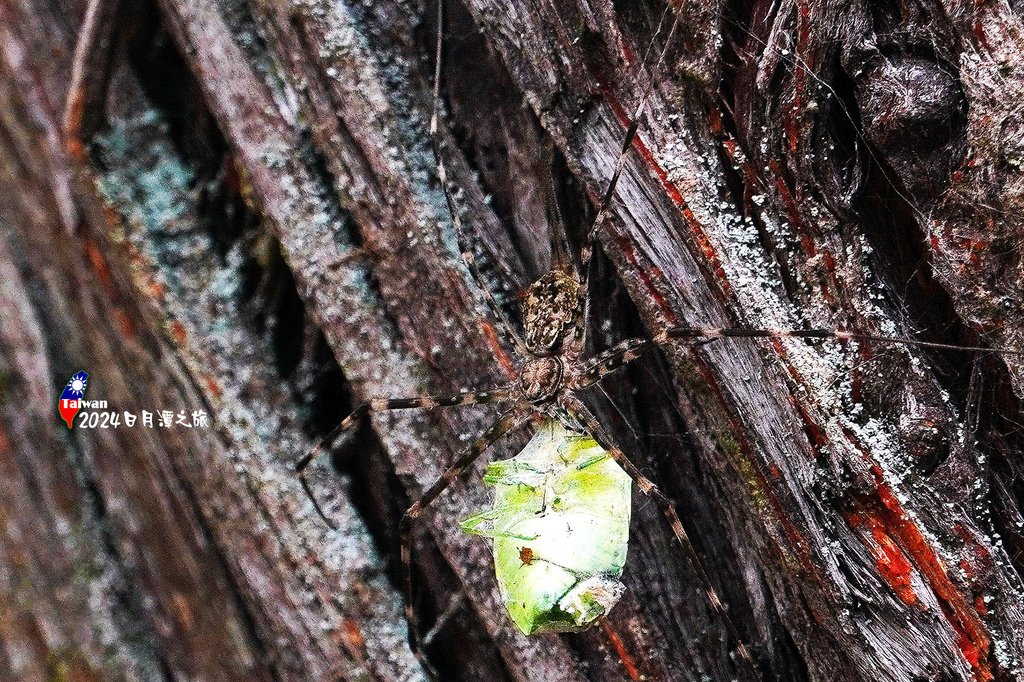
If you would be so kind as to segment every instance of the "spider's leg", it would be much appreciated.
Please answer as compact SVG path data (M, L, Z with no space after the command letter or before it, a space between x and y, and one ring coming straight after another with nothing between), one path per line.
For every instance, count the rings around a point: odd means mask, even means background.
M572 390L579 390L593 385L609 374L614 372L637 359L650 350L657 346L664 345L671 342L666 333L662 334L653 339L648 339L639 337L622 340L614 346L592 357L584 362L581 369L574 378L571 386ZM714 341L721 337L715 336L707 337L693 336L688 344L691 348L700 346Z
M730 328L691 328L675 327L667 330L659 338L677 339L710 338L800 338L850 340L944 350L983 352L1019 356L1024 355L1024 350L988 348L981 346L960 345L865 333L851 330L826 330L822 329L788 330Z
M593 385L609 374L636 360L644 353L657 345L655 341L643 338L633 338L625 340L585 361L578 375L573 378L572 385L572 390L579 390Z
M848 340L910 346L946 350L988 352L1006 355L1024 355L1024 351L1009 349L995 349L976 346L965 346L869 334L845 330L832 331L819 329L797 330L781 330L734 328L691 328L675 327L667 330L653 339L635 338L622 341L611 348L587 360L571 386L576 390L586 388L598 382L605 376L630 363L655 346L667 345L678 340L705 342L725 338L798 338Z
M698 555L681 522L673 502L660 491L626 456L596 418L576 396L566 393L559 400L564 408L581 422L590 434L623 468L642 492L652 498L659 507L684 551L694 570L703 584L709 602L722 620L751 679L762 679L748 649L709 578Z
M336 427L323 439L307 452L295 465L294 470L298 475L303 489L312 502L317 513L331 528L336 528L323 511L311 489L305 474L307 467L316 459L330 450L339 438L358 424L360 419L372 412L376 412L401 409L428 409L479 404L489 404L511 399L512 391L506 387L487 391L430 396L421 396L406 398L373 398L360 404Z
M568 238L566 224L559 200L558 179L555 172L556 158L558 150L554 140L549 140L544 148L546 152L544 162L548 172L543 194L544 198L545 211L548 219L548 243L550 255L550 265L549 270L562 269L573 272L573 262L570 255L571 249Z
M624 340L585 361L579 373L574 379L572 387L575 391L586 388L596 383L609 374L632 362L654 347L672 343L678 339L701 342L730 337L759 338L805 337L810 338L864 338L849 336L838 337L840 333L821 330L788 331L782 330L766 330L731 328L689 328L675 327L669 329L652 339L637 337Z
M580 257L582 277L581 297L585 299L581 303L585 320L588 306L589 281L594 249L599 231L610 209L618 181L624 167L628 152L633 145L638 130L639 122L653 88L653 77L644 87L628 124L612 174L593 222L585 238ZM674 3L669 2L662 14L641 61L638 73L642 71L647 65L656 41L669 14L673 9ZM659 53L655 66L661 65L679 25L683 12L676 10L662 49Z
M412 575L412 543L411 524L424 510L488 448L509 432L525 423L529 419L530 411L527 407L518 406L505 413L461 454L405 513L402 518L399 527L401 542L401 557L405 578L405 615L407 620L409 644L414 654L426 670L436 678L436 674L424 654L415 612Z
M441 142L439 130L439 121L441 98L441 79L443 52L444 11L445 7L444 0L438 0L435 62L431 117L429 129L431 144L440 184L444 194L446 204L455 232L461 256L480 294L519 355L527 355L526 344L501 307L495 299L479 269L457 207L450 191L446 167L441 150Z
M102 123L106 92L112 66L113 42L118 30L118 19L121 12L122 0L90 0L74 53L64 119L65 142L71 155L80 160L84 158L86 144Z
M897 343L901 340L822 330L780 330L729 328L692 328L674 327L663 332L653 339L637 338L627 339L585 361L579 373L573 380L572 387L575 390L586 388L596 383L609 374L637 359L644 353L656 346L667 345L679 340L705 342L723 338L811 338L873 340L889 340ZM926 342L917 342L921 344L933 345Z
M466 604L466 597L465 593L461 589L452 596L444 610L437 618L434 624L427 633L422 636L421 640L421 644L424 649L430 647L434 640L447 626L455 616Z

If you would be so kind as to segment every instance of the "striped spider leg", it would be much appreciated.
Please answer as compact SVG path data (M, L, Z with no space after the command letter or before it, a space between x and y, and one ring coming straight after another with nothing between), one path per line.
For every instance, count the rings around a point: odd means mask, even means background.
M439 182L443 191L446 207L452 223L461 257L468 270L475 285L475 289L483 299L491 313L497 321L504 336L503 340L512 344L519 355L525 355L527 350L523 339L491 292L487 283L479 269L471 247L469 238L450 190L447 170L441 148L439 129L443 56L443 37L445 25L445 0L439 0L437 9L433 83L432 92L432 110L429 128L429 136Z
M942 343L864 333L859 331L814 329L800 330L782 330L739 328L697 328L673 327L662 332L653 339L639 338L627 339L588 360L576 380L576 388L581 389L593 385L609 374L636 360L644 353L658 346L665 346L686 340L703 341L725 338L785 338L830 339L840 341L856 341L909 346L931 349L997 353L1003 355L1024 356L1024 351Z
M295 465L294 469L306 494L313 503L315 511L328 526L336 530L336 525L327 517L312 491L306 476L307 469L312 462L333 449L339 440L358 426L363 418L370 413L404 409L427 409L497 403L509 400L513 393L506 387L491 390L440 395L420 396L404 398L372 398L359 404L345 419L300 459Z
M633 145L638 131L640 120L652 90L654 81L653 76L642 90L623 137L616 162L592 224L586 234L580 252L580 265L581 281L579 305L582 311L580 348L585 345L586 321L589 317L589 306L590 278L593 265L592 261L600 230L610 210L612 202L616 194L616 188L629 152ZM646 66L663 26L673 7L673 3L668 3L661 16L642 58L640 72ZM679 26L682 12L675 12L662 49L659 53L655 66L660 66L663 62L673 38Z
M654 81L653 77L643 88L624 135L619 149L619 153L606 189L592 224L586 235L581 251L581 269L583 281L583 297L589 292L589 281L595 245L601 228L608 214L616 192L617 185L629 153L635 141L641 118L652 90ZM654 66L659 67L663 62L669 46L679 26L682 12L675 12L663 47ZM672 7L671 2L663 12L641 62L641 68L646 65L664 23Z
M467 448L442 473L426 491L406 510L399 524L399 530L405 590L405 615L408 626L408 640L413 653L430 675L436 678L437 674L424 652L424 643L419 631L418 619L415 610L415 597L412 573L412 524L432 502L436 499L478 459L485 451L510 432L525 424L533 415L527 406L519 404L506 412Z

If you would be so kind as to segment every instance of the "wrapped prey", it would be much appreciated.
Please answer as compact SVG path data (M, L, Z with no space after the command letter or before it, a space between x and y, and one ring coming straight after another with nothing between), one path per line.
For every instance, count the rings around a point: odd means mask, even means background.
M483 479L495 488L493 506L461 522L465 531L491 538L500 595L513 621L524 634L583 630L612 608L625 589L619 579L626 559L631 509L631 478L591 436L568 430L556 420L547 419L519 455L489 464Z

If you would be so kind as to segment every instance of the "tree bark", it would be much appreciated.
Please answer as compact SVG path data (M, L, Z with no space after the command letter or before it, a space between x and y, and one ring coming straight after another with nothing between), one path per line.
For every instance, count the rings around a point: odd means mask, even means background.
M334 0L155 0L151 1L0 0L0 515L0 677L15 679L423 679L406 640L396 526L403 510L498 413L493 408L374 415L344 451L313 466L312 488L339 530L321 523L291 467L361 399L486 388L509 381L510 354L462 267L429 143L436 3ZM1022 21L1019 3L767 1L675 4L666 20L661 2L449 0L446 5L440 145L455 198L489 288L513 317L519 293L550 266L554 238L579 248L613 171L632 110L650 92L601 239L589 300L594 351L671 326L852 329L942 343L1024 350ZM1020 356L866 343L722 339L667 348L608 378L587 400L638 466L674 501L706 570L766 680L1008 680L1024 678L1024 488L1019 461L1024 369ZM415 570L424 630L449 611L427 653L446 679L587 680L729 680L744 674L724 624L656 506L637 491L624 598L602 625L579 634L522 637L500 607L487 543L459 531L458 521L486 505L489 494L477 474L451 487L416 529ZM89 396L122 411L208 411L212 428L66 429L53 407L69 375L89 371ZM529 434L518 434L489 457L512 455Z

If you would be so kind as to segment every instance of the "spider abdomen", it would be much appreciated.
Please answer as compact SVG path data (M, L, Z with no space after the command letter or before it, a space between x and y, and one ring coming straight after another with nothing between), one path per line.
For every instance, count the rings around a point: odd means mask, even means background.
M619 579L626 559L631 505L631 480L622 468L591 437L569 431L555 420L547 420L519 456L489 464L484 480L495 487L494 506L462 522L464 530L492 538L496 575L502 599L514 622L526 634L581 630L609 611L624 591Z

